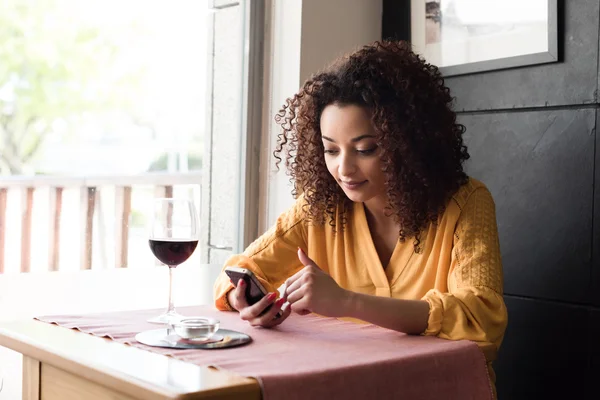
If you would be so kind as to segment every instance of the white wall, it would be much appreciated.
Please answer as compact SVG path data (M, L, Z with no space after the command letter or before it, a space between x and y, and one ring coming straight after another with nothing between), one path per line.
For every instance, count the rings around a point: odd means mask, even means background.
M330 63L339 56L352 51L381 38L382 0L302 0L301 58L300 79L301 83Z
M266 2L271 11L270 23L267 27L265 59L266 75L265 84L264 131L261 159L261 174L259 232L264 232L276 219L279 214L287 209L293 202L289 180L282 167L280 172L275 172L273 153L279 131L273 121L274 116L286 99L296 93L305 80L329 64L337 57L381 38L382 0L271 0Z

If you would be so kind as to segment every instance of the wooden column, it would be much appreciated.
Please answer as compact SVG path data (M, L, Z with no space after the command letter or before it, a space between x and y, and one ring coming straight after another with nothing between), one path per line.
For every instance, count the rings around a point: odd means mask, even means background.
M155 198L173 198L173 186L171 185L167 185L165 186L156 186L155 189ZM156 259L155 260L155 266L159 266L163 265L161 262ZM166 217L170 220L171 216ZM154 208L151 212L155 212ZM154 216L152 215L149 217L151 218Z
M167 186L156 186L155 191L155 197L158 198L172 198L173 196L173 188L172 184Z
M96 187L83 187L81 190L81 200L80 204L81 208L80 233L80 237L82 238L80 254L81 254L81 269L86 270L93 268L92 267L93 219L95 206L96 194Z
M24 273L30 272L31 266L31 238L32 220L33 200L34 188L30 187L24 190L22 202L22 219L21 242L21 272Z
M6 235L5 234L7 228L6 219L7 195L8 192L6 188L0 188L0 274L4 273L5 244Z
M169 204L169 206L167 212L167 223L170 227L171 226L173 217L173 204ZM165 197L168 198L173 198L173 186L165 186ZM172 231L170 231L169 237L172 237Z
M60 253L60 225L62 209L62 199L63 187L51 187L49 191L49 254L49 258L48 262L49 266L49 271L58 271L59 267Z
M128 263L128 244L129 218L131 210L131 189L130 185L125 187L116 187L115 194L115 208L116 212L115 219L115 240L116 244L115 255L115 266L118 268L126 268Z

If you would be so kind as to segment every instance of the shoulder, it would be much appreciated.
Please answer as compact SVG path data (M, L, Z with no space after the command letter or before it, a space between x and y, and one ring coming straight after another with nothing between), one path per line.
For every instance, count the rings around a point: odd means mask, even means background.
M462 185L459 189L451 198L451 203L454 203L460 211L464 210L468 204L481 201L491 203L493 206L493 199L491 194L485 184L469 176L468 182Z
M302 225L305 221L307 217L307 213L308 205L302 193L287 210L280 214L275 223L270 229L274 234L280 235L299 225Z
M308 204L304 196L304 194L300 194L296 200L295 198L294 204L288 208L285 212L280 215L277 222L282 224L281 228L288 229L300 222L304 222L307 217Z
M304 232L306 217L306 201L301 194L287 210L280 214L275 223L246 249L245 253L250 256L255 255L279 240L285 237L304 237Z

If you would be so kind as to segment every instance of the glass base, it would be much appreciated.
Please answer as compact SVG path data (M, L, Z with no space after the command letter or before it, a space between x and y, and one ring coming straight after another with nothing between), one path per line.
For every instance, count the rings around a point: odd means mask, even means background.
M161 315L148 319L147 322L157 324L168 324L171 322L179 321L180 319L184 317L184 316L176 312L172 312L170 313L164 313Z

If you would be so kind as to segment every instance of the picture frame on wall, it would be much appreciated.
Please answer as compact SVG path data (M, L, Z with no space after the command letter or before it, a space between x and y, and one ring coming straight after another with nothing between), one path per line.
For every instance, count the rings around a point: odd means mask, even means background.
M553 62L558 62L558 8L557 0L410 0L410 40L414 50L432 64L437 65L444 76L451 76Z

